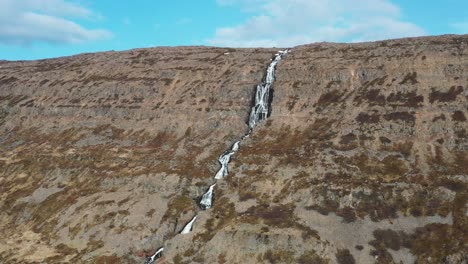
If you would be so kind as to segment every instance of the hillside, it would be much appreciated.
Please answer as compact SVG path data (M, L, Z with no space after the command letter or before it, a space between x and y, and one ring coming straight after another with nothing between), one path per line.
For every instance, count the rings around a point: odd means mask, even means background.
M411 263L462 263L467 261L468 130L468 35L449 35L353 44L316 43L292 48L277 65L271 116L259 124L242 144L229 165L230 174L216 185L214 207L198 217L192 232L186 235L177 235L198 210L197 202L219 169L217 158L248 130L247 122L255 91L277 49L235 49L204 47L157 48L91 54L37 61L0 62L0 237L0 263L144 263L146 257L163 245L166 249L158 263Z

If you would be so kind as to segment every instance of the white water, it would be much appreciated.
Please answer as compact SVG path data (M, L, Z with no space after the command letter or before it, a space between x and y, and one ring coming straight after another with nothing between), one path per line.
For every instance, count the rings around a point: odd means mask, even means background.
M236 152L239 150L240 146L240 141L236 141L233 145L231 151Z
M156 251L153 255L149 257L145 263L146 264L152 264L154 261L162 256L162 253L164 249L164 247L162 247Z
M283 56L288 53L288 50L284 50L279 52L270 64L267 70L267 74L264 81L256 87L255 102L252 108L249 119L249 128L253 129L258 122L267 118L270 110L269 108L270 96L271 88L275 78L275 70L276 66Z
M208 191L204 194L203 195L199 204L200 204L201 209L204 210L211 208L213 203L213 190L216 184L216 182L209 187Z
M228 174L228 164L230 161L232 155L233 155L239 150L240 146L240 141L236 141L232 146L231 149L222 154L218 159L219 164L220 162L221 167L214 177L217 180L221 179L227 176Z
M216 174L214 178L216 180L220 180L229 175L228 164L230 162L231 158L240 148L240 143L252 133L254 127L261 121L267 119L270 110L270 106L269 104L271 100L270 95L272 86L275 79L275 70L278 63L289 50L284 50L277 53L268 67L264 81L258 85L256 89L254 106L252 107L248 122L249 129L247 133L241 137L241 140L235 142L231 147L231 148L219 156L218 161L220 163L221 167ZM199 203L200 208L203 210L207 210L213 206L214 188L216 186L216 182L210 186L208 191L204 193ZM190 222L185 225L180 234L186 234L190 233L197 218L196 214ZM163 247L147 260L146 264L152 264L154 261L162 256Z
M186 225L180 233L181 234L187 234L191 232L193 227L193 225L197 218L197 216L194 216L190 222L186 224Z
M217 180L221 179L227 176L228 174L228 163L230 162L231 156L236 152L229 152L222 154L218 159L218 161L221 165L221 167L217 173L216 174L214 178Z

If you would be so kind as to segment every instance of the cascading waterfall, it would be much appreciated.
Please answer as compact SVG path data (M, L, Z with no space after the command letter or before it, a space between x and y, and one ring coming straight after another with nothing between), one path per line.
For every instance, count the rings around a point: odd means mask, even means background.
M221 164L221 168L220 169L216 174L214 178L217 180L221 179L227 176L228 174L228 163L230 162L231 156L235 154L239 148L240 142L241 141L238 141L234 143L230 150L229 150L224 153L218 158L218 162Z
M213 190L216 184L216 182L209 187L208 191L204 194L203 195L199 203L201 209L204 210L211 208L213 203Z
M220 163L221 167L216 174L214 178L215 180L220 180L229 175L228 164L230 162L231 158L240 148L240 143L252 133L254 127L261 121L267 119L271 110L270 104L271 100L270 96L275 78L275 70L278 63L290 50L282 50L277 53L268 67L266 75L263 81L256 88L254 105L253 106L250 113L248 123L249 128L247 133L241 137L241 140L235 142L231 147L231 148L219 156L218 161ZM203 210L210 209L213 205L215 181L203 195L199 203L199 207ZM181 234L187 234L191 232L198 215L196 214L184 227L180 233ZM148 258L145 264L151 264L159 258L162 257L163 247L160 247L152 256Z
M154 254L149 257L145 263L146 264L150 264L154 263L154 261L162 256L162 252L164 251L164 248L162 247L158 249Z
M197 215L195 215L192 219L192 220L188 222L180 233L181 234L187 234L191 232L193 227L193 225L197 218Z
M265 79L261 84L257 86L256 90L254 107L253 105L249 118L249 128L253 129L258 122L267 118L270 112L270 104L269 106L270 98L270 94L271 90L275 77L275 69L277 64L288 51L289 50L285 50L279 52L275 57L267 69L267 73Z

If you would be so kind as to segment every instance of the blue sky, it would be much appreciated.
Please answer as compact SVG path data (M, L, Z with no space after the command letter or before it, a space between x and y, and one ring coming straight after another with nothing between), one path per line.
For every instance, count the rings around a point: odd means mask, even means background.
M460 0L411 0L226 0L144 0L132 1L98 0L0 0L0 59L14 60L47 58L71 55L78 53L160 46L198 45L245 47L287 47L320 41L345 42L355 42L412 36L468 33L468 1Z

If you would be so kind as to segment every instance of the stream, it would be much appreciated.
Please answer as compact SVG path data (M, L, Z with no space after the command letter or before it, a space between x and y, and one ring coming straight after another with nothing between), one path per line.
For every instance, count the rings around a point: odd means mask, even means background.
M273 83L275 79L276 64L290 51L286 49L278 52L272 60L267 69L266 74L261 84L256 86L254 105L252 106L248 121L248 132L242 136L240 140L233 143L231 147L218 157L218 162L220 163L221 167L214 177L215 183L209 186L206 192L202 196L198 204L200 209L203 211L212 208L214 200L214 189L216 185L216 181L227 177L229 173L228 166L232 156L238 151L243 140L248 137L252 133L254 128L259 122L268 118L271 112L271 105L273 89ZM182 235L190 233L194 227L198 214L198 212L184 227L180 232L180 235ZM147 258L146 264L151 264L161 257L165 247L160 247L154 254Z

